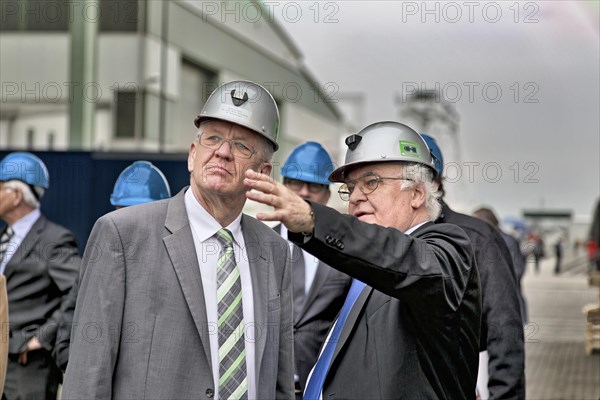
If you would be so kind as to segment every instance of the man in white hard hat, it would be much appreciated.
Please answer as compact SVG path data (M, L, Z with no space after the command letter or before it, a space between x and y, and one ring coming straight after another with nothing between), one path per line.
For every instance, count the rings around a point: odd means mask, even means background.
M349 215L343 215L332 209L303 199L263 174L246 171L246 186L257 190L246 193L249 198L274 207L274 213L257 214L258 219L281 221L288 229L290 239L331 266L355 278L346 300L307 383L304 398L308 400L337 398L350 399L415 399L419 398L456 399L474 398L477 371L481 304L479 281L470 240L460 228L449 224L433 224L440 211L437 188L433 181L436 173L430 152L420 135L405 125L395 122L381 122L369 126L346 139L347 149L345 164L332 172L328 179L344 183L339 190L341 198L349 202Z
M261 86L251 82L237 81L223 84L212 93L195 123L198 130L189 150L188 163L190 185L172 198L117 210L100 218L93 228L84 257L74 322L75 328L63 393L63 399L119 398L188 399L208 398L227 399L258 399L293 398L292 302L289 248L286 241L265 225L242 213L246 198L243 177L248 168L267 175L272 171L271 158L277 147L279 113L272 95ZM90 326L97 328L95 337L90 332Z

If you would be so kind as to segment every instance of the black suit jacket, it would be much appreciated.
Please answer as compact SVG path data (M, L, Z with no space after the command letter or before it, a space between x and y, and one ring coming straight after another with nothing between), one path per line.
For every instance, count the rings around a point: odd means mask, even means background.
M31 229L8 263L4 271L7 282L10 328L9 353L15 355L23 351L30 338L37 336L44 348L51 352L55 342L58 323L61 315L60 306L74 282L80 268L80 257L74 237L69 230L48 220L42 215L33 225Z
M520 308L519 293L511 254L504 240L496 228L479 219L452 211L444 202L441 216L437 222L451 223L461 227L468 235L473 245L481 282L483 306L482 321L481 350L487 350L489 358L488 367L489 378L488 385L490 399L525 399L525 370L524 336Z
M479 280L471 245L465 233L455 225L427 223L408 236L395 229L361 222L352 216L343 215L332 209L312 203L315 216L315 228L312 238L304 244L302 235L290 233L290 238L331 266L368 284L354 305L342 330L323 388L323 399L466 399L474 397L478 362L478 352L481 306Z
M306 296L299 315L294 315L294 353L296 373L298 374L301 388L305 389L307 379L318 358L320 349L332 324L342 307L348 292L352 279L349 275L336 270L320 261L312 284ZM281 225L277 225L274 230L281 235ZM295 304L297 299L293 298Z

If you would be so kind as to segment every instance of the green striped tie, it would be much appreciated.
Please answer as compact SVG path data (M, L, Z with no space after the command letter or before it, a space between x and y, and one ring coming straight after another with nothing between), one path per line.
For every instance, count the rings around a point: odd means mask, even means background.
M219 383L219 398L223 400L248 398L248 384L247 379L243 316L242 299L242 290L240 272L235 261L233 245L233 238L231 232L225 229L220 229L215 236L222 246L218 261L217 272L217 293L218 315L219 349L219 370L220 374Z

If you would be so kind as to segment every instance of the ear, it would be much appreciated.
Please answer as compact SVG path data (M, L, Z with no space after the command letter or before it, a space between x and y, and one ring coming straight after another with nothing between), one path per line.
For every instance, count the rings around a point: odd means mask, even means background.
M272 164L269 162L263 162L259 168L259 171L264 174L266 175L270 175L272 170Z
M193 141L190 146L187 163L188 163L188 170L190 173L193 172L194 166L194 161L196 150L197 150L196 145L196 141Z
M412 188L412 197L410 200L410 204L413 209L419 209L425 204L426 198L425 192L423 184L419 183Z
M325 194L324 197L324 204L327 204L328 203L331 196L331 191L332 190L328 189Z

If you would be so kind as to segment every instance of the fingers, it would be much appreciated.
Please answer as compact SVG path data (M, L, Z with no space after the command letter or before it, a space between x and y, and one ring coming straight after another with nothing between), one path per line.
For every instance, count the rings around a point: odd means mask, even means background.
M26 365L27 363L27 351L24 352L19 354L18 359L18 363L22 365Z
M255 192L249 191L247 192L246 193L246 197L251 200L270 206L275 207L279 204L278 199L276 196L259 192Z

